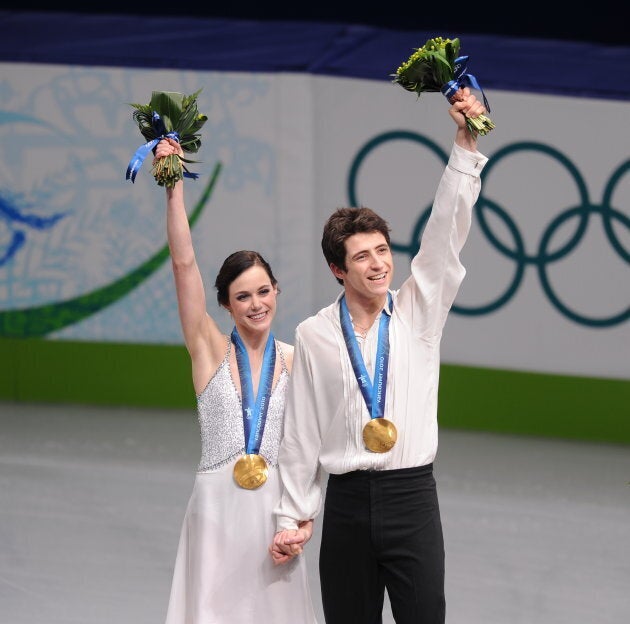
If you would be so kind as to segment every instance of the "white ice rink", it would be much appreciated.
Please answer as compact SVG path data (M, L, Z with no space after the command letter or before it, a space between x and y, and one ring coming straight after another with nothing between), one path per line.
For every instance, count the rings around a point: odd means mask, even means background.
M196 413L187 411L0 403L0 624L159 624L164 621L181 522L192 486L200 450ZM442 430L435 468L446 542L447 623L451 624L630 624L630 447L448 430ZM317 562L320 526L306 550L313 594L321 624ZM394 622L386 605L385 624Z

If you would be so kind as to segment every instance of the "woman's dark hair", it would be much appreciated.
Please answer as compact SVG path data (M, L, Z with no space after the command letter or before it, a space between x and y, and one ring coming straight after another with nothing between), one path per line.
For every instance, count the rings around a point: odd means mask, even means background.
M329 218L324 227L321 245L324 256L328 265L333 264L340 269L346 271L345 257L346 253L345 243L346 239L355 234L362 233L380 232L384 237L388 245L390 245L390 228L387 222L372 210L366 207L338 208ZM339 284L343 284L343 280L336 278Z
M264 258L256 251L244 250L240 250L229 255L224 261L222 266L217 275L215 282L215 287L217 290L217 300L220 305L227 307L229 302L229 287L233 281L239 277L246 270L254 266L261 266L269 276L272 286L277 286L277 281L273 274L270 266Z

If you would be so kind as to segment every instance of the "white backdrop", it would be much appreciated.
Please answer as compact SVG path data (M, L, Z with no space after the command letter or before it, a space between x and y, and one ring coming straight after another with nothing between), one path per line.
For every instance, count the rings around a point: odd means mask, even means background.
M296 323L333 299L339 289L324 263L319 244L322 224L333 209L349 203L348 182L352 164L364 146L388 132L403 131L408 138L382 141L364 156L354 186L357 202L373 207L391 222L393 243L409 246L420 215L429 206L443 166L435 151L449 152L454 132L445 101L438 93L417 97L387 82L293 74L262 74L118 69L47 65L1 64L2 92L0 107L0 258L0 310L14 310L75 297L123 277L165 244L163 190L151 179L149 162L141 170L134 185L124 179L127 162L143 140L131 118L130 102L148 102L152 90L191 92L203 87L198 108L210 118L202 132L198 182L186 181L187 205L193 208L217 160L224 165L217 186L193 231L206 283L209 307L227 331L229 319L218 310L212 285L218 268L225 255L238 248L257 248L270 260L282 290L276 334L289 342ZM630 305L629 174L621 175L611 194L613 243L602 222L603 193L614 172L628 161L628 103L489 91L495 130L480 140L480 150L490 158L481 196L498 208L483 212L494 236L509 250L522 240L522 280L501 306L484 315L450 314L443 344L443 362L630 379L630 334L627 321L596 327L569 317L607 319L626 313ZM169 263L129 295L82 322L55 332L52 339L181 343ZM507 291L519 263L491 244L476 218L463 257L469 272L455 305L467 308L486 306ZM575 247L556 259L545 258L539 246L553 219L585 202L592 209L585 232ZM559 251L574 235L580 219L574 213L550 233L547 254ZM569 315L557 310L541 283L538 271L543 267L556 296L570 311ZM396 253L396 286L407 274L408 254ZM59 218L45 226L22 216ZM18 232L24 242L18 249L10 248Z

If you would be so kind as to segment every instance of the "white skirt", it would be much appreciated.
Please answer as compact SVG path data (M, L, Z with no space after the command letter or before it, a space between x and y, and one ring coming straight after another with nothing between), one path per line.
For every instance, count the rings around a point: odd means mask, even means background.
M280 483L277 468L270 468L267 482L257 490L245 490L236 485L232 477L233 461L214 473L197 473L183 523L176 558L166 624L312 624L316 622L310 594L304 556L299 556L282 566L274 566L268 550L275 532L275 520L272 512L280 497Z

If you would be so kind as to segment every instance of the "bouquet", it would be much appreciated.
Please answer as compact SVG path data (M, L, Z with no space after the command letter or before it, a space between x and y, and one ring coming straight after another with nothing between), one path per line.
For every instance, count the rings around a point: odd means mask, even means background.
M178 141L184 152L196 153L201 145L199 131L207 120L207 116L200 114L197 108L197 98L201 89L190 95L173 92L154 91L149 104L130 104L134 109L133 118L147 142L138 149L129 163L125 178L134 182L137 173L149 152L153 150L159 141L167 137ZM196 179L198 175L189 171L183 163L198 162L175 155L170 155L156 161L151 172L159 185L171 188L184 177Z
M397 70L393 76L393 82L399 84L406 90L415 92L419 95L424 92L441 92L452 103L456 97L457 92L461 87L470 86L483 92L475 77L466 72L468 56L459 56L460 41L456 38L452 39L437 37L428 40L423 47L417 49ZM486 115L481 115L475 118L467 118L467 125L470 130L484 136L496 126ZM484 93L483 98L486 110L491 111Z

